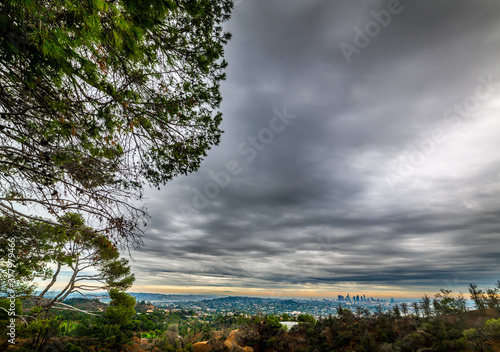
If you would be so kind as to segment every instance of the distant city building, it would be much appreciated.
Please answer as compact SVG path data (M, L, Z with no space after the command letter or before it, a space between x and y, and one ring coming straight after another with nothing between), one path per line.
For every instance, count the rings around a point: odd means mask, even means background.
M344 301L345 300L343 295L338 295L338 301Z

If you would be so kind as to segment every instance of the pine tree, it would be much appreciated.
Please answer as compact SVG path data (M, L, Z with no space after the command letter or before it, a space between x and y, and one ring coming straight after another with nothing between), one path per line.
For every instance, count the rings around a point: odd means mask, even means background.
M423 313L426 318L430 318L431 314L431 300L425 293L421 300L421 306Z
M61 1L3 1L0 5L0 212L7 216L34 218L28 209L35 204L42 207L56 219L69 211L78 211L94 219L91 226L128 245L139 245L142 233L140 228L147 215L144 209L133 205L133 200L141 199L143 187L148 184L157 188L175 176L195 171L209 148L219 143L221 115L217 110L221 101L220 83L225 77L224 46L231 36L222 30L221 24L228 19L233 3L229 0L157 0L149 1L127 0Z
M484 294L482 290L477 288L477 285L471 283L469 287L469 289L471 300L473 300L475 304L477 309L479 310L481 314L485 314L486 312L486 306L484 296Z

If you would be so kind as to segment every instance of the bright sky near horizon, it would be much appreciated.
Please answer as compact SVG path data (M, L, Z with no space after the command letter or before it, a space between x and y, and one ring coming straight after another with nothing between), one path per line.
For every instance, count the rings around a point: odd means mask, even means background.
M380 297L418 296L424 292L432 294L442 288L465 292L470 281L490 288L500 277L500 62L500 1L375 1L353 2L310 0L238 0L231 19L225 26L234 36L226 48L227 78L222 87L223 136L220 145L212 148L198 172L171 181L160 191L150 189L146 203L151 216L143 249L133 252L132 268L137 280L131 291L143 292L332 297L349 292Z

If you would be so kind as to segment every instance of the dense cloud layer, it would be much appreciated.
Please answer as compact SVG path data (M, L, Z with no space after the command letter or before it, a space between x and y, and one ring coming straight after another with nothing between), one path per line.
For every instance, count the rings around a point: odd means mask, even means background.
M152 217L144 249L134 253L133 269L138 279L136 291L142 286L237 287L271 289L317 288L340 291L361 285L379 290L421 290L456 285L461 289L470 281L491 286L499 277L500 147L500 83L500 42L499 1L375 1L360 3L311 0L239 0L227 29L234 34L225 54L230 65L223 89L224 136L220 145L211 151L198 172L172 181L163 191L151 191L148 206Z

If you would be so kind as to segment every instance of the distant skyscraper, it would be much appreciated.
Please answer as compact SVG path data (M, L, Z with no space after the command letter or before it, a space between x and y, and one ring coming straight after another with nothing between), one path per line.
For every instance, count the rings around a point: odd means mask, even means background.
M344 296L342 295L338 295L338 301L344 301Z
M350 302L351 300L350 295L349 297L349 293L348 293L345 299L345 300Z
M359 302L360 301L360 297L358 294L356 297L356 301Z

